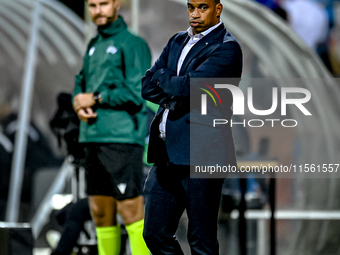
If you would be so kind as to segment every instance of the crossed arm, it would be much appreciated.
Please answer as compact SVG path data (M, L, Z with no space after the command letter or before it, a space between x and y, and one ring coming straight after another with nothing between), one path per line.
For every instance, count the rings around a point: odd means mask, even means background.
M169 49L169 44L164 49L161 55L152 68L148 70L142 81L142 94L143 98L160 105L175 101L188 101L193 87L192 87L190 92L190 86L198 86L190 83L190 78L215 78L217 77L224 78L240 77L242 66L242 54L240 48L236 42L229 42L228 45L224 45L211 53L211 55L207 58L193 71L179 77L174 71L167 68L168 53Z

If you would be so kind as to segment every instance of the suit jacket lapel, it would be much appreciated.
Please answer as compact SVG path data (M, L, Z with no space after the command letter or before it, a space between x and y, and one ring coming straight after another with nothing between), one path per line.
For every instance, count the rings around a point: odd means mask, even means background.
M181 38L180 39L180 40L174 43L171 48L169 56L170 60L168 64L168 68L172 70L174 70L175 73L177 73L177 64L183 49L189 40L189 36L187 34Z
M182 76L185 72L187 68L190 63L203 49L207 47L221 36L222 33L226 31L223 24L219 25L216 29L212 31L207 35L205 36L200 40L191 48L186 57L181 67L179 75ZM177 57L177 61L178 60L182 51L182 49ZM187 43L183 44L186 45L186 44Z

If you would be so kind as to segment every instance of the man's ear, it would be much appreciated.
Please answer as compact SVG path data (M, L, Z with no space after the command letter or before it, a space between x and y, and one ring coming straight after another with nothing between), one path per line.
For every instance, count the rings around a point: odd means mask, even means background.
M120 9L121 5L121 1L119 0L115 0L115 5L118 11Z
M219 19L221 15L223 10L223 5L220 3L219 3L215 6L216 10L217 16Z

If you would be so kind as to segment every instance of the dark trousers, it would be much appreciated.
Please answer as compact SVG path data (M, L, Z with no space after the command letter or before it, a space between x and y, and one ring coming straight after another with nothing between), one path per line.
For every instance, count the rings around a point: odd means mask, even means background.
M171 165L155 166L150 170L145 186L145 194L146 204L144 234L145 241L152 254L157 255L166 255L170 254L179 255L183 253L178 242L175 238L175 234L181 216L186 208L189 222L187 237L193 255L197 254L212 255L219 254L219 247L217 239L217 221L223 180L219 179L196 179L190 178L188 166L179 166Z
M79 200L75 203L71 203L62 209L57 216L57 220L60 225L65 225L58 245L51 255L67 255L71 254L72 250L76 245L81 231L84 230L84 225L85 221L91 220L91 216L90 214L88 198L83 199Z

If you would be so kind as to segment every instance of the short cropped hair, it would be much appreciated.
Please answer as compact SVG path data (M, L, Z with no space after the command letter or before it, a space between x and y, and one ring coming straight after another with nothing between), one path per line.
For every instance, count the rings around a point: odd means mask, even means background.
M220 2L220 0L214 0L215 5L216 4L219 4ZM189 1L190 0L188 0L188 1Z

